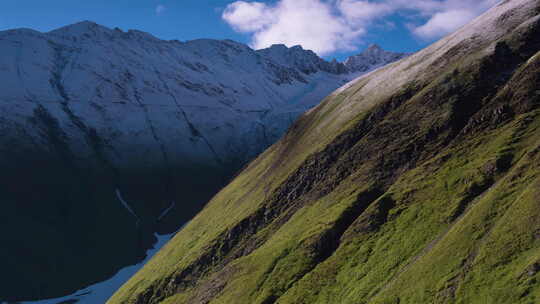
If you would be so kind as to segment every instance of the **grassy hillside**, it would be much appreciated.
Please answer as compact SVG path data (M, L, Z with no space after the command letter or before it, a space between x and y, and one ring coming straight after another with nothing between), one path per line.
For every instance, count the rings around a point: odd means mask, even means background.
M110 299L109 303L352 303L539 303L540 297L540 121L540 0L511 0L504 2L459 31L407 59L372 73L328 97L322 104L299 119L285 137L248 166L234 181L213 198L201 213Z

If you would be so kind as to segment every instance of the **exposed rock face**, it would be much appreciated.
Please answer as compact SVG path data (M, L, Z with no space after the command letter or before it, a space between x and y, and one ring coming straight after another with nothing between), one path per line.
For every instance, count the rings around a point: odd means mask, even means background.
M228 180L240 167L278 139L298 116L354 76L342 63L328 62L299 47L287 48L279 45L259 52L234 41L197 40L186 42L160 40L144 32L113 30L91 22L82 22L45 33L24 29L0 32L0 182L0 240L3 245L0 267L8 281L0 285L0 301L34 299L64 295L114 274L120 267L138 262L155 239L154 232L172 233L194 215Z
M540 96L536 93L540 85L540 0L510 0L503 1L465 27L410 57L366 75L334 92L322 103L299 118L282 138L248 166L226 187L151 261L110 299L109 304L132 303L257 303L261 304L340 303L347 304L370 303L537 303L540 293L538 264L540 216Z

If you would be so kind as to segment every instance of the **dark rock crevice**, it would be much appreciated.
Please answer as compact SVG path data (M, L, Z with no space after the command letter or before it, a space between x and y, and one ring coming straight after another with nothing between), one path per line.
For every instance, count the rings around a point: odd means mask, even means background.
M316 238L318 239L309 246L315 254L314 260L316 264L322 263L331 256L338 248L342 242L345 233L362 214L376 201L379 208L375 208L381 212L377 212L369 221L373 229L383 224L386 220L389 210L396 205L389 197L382 197L384 190L376 188L375 189L366 191L359 194L354 203L343 212L330 229L325 231Z

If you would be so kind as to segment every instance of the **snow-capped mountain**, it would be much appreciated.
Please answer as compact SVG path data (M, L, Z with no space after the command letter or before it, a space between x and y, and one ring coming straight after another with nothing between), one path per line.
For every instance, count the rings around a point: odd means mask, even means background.
M367 72L377 67L383 66L401 59L406 57L410 55L409 53L398 53L394 52L386 51L376 44L372 44L361 53L357 55L349 57L344 63L348 71L353 72Z
M243 44L228 40L165 41L139 31L111 29L89 22L82 22L45 33L23 28L0 32L0 167L1 222L2 239L9 249L0 265L12 280L0 287L0 300L24 300L65 295L108 277L121 267L140 261L155 240L154 232L171 233L193 216L239 167L276 141L299 115L317 104L332 91L364 72L400 58L378 50L369 50L359 59L350 59L346 63L328 62L299 46L290 48L280 45L256 51Z

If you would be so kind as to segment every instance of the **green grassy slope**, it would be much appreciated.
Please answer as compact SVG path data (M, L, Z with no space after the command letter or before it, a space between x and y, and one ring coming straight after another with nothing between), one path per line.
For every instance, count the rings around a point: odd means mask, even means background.
M108 303L402 303L539 303L540 297L540 121L540 1L513 0L504 2L458 32L405 60L370 74L330 97L295 123L285 137L248 166L232 183L217 194L201 213L110 299Z

